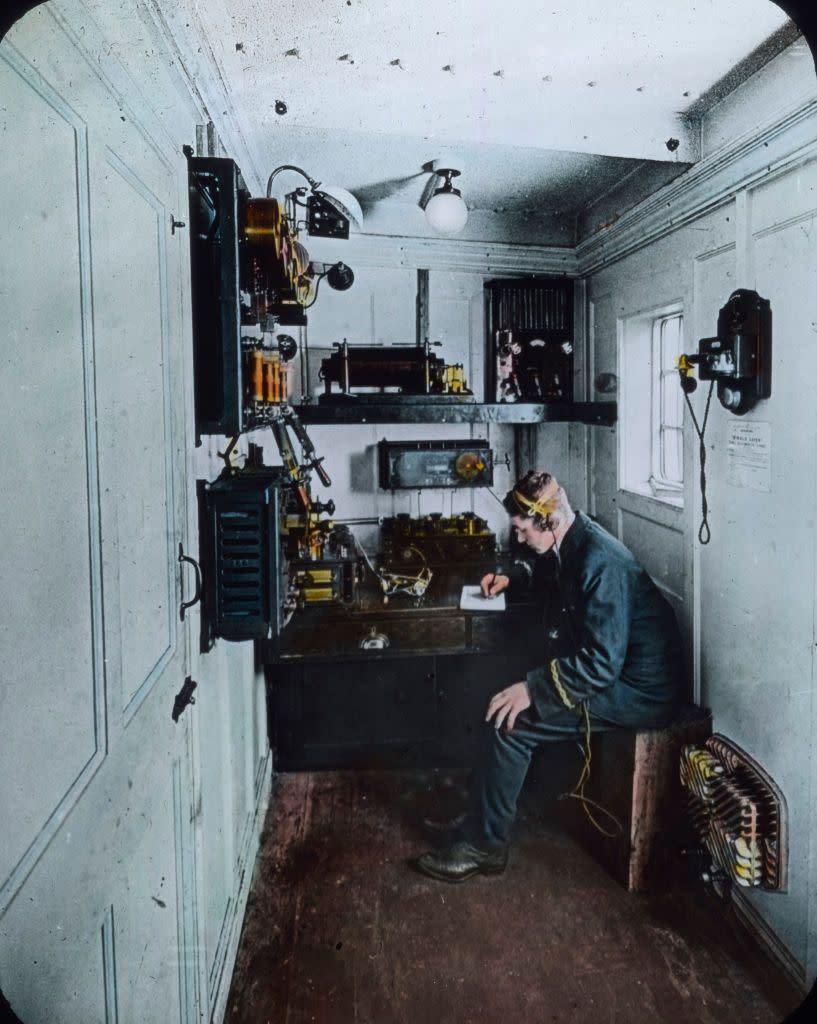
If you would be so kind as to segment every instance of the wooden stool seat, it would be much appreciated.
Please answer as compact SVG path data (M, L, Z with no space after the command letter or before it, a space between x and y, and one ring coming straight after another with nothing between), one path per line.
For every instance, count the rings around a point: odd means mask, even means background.
M618 833L613 837L602 834L592 823L579 801L569 800L569 828L585 848L597 859L631 892L641 891L665 878L686 823L686 806L679 778L679 758L682 745L703 743L712 733L711 713L694 705L687 705L674 723L663 729L618 730L592 735L591 776L584 795L613 815L621 827L621 832L608 816L591 805L588 810L605 830Z

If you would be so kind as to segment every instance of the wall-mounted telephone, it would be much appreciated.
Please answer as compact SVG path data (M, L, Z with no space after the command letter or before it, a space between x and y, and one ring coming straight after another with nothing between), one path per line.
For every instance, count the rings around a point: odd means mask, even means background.
M697 354L681 356L678 363L683 390L688 393L694 391L697 383L691 373L693 366L697 364L699 379L717 382L718 398L723 406L737 415L742 415L751 410L759 400L769 398L771 394L772 340L770 303L753 290L739 289L734 291L719 312L716 337L700 339Z

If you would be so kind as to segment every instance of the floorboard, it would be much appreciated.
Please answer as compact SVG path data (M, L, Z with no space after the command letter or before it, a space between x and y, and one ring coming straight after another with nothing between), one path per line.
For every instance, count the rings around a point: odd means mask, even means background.
M487 1024L504 1021L706 1024L777 1024L793 1004L760 982L740 945L705 904L712 896L673 893L659 898L629 895L555 824L549 824L526 796L507 874L498 878L477 878L456 887L431 881L413 871L409 862L430 845L418 825L429 798L428 779L391 772L318 772L278 776L241 940L226 1019L229 1024Z

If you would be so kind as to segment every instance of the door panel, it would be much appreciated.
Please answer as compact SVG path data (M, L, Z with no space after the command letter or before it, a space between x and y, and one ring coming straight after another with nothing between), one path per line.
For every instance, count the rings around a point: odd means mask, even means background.
M99 213L95 222L101 249L95 275L95 291L106 299L95 308L98 342L97 378L102 418L106 426L106 456L101 466L105 500L114 511L119 620L111 626L122 640L122 705L130 714L160 675L176 644L176 609L168 598L174 594L173 458L174 442L170 415L171 355L168 351L166 229L168 214L163 203L122 159L108 149L98 196ZM121 225L127 224L126 245Z
M195 914L183 902L192 885L192 828L182 780L189 782L189 713L176 725L169 714L187 668L185 637L178 625L178 571L175 554L184 521L186 439L180 298L181 246L169 244L169 210L178 208L184 166L162 162L137 128L125 119L100 78L43 7L0 47L0 87L3 97L0 196L5 247L15 253L2 277L3 367L1 516L9 539L3 554L2 584L7 612L0 627L0 661L8 675L0 689L0 801L4 815L0 847L0 983L16 1011L28 1024L40 1022L188 1020L197 975L185 965L184 942L195 948Z
M98 599L100 537L96 470L94 394L88 383L93 356L89 289L81 267L88 254L86 190L87 135L83 121L53 91L31 87L12 64L0 61L0 90L26 130L15 135L15 161L25 168L44 163L44 180L27 175L3 176L4 244L14 246L16 258L6 261L0 290L0 316L7 330L3 351L3 432L0 512L8 540L1 563L5 613L0 618L0 661L11 676L0 689L0 751L4 752L0 774L0 807L14 809L13 825L0 833L0 911L12 897L105 753L103 664L100 651L101 617ZM43 301L45 280L48 284L48 301Z

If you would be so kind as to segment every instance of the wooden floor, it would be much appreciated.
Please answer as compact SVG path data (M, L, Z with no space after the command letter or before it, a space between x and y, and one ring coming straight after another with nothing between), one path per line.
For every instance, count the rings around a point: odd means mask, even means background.
M278 776L246 917L226 1019L229 1024L473 1024L568 1022L707 1024L777 1024L793 1006L790 996L760 985L734 934L719 924L712 896L675 893L657 899L628 895L526 797L508 871L500 878L477 878L458 886L433 882L411 870L410 861L430 845L418 824L429 792L425 779L394 773L325 772Z

